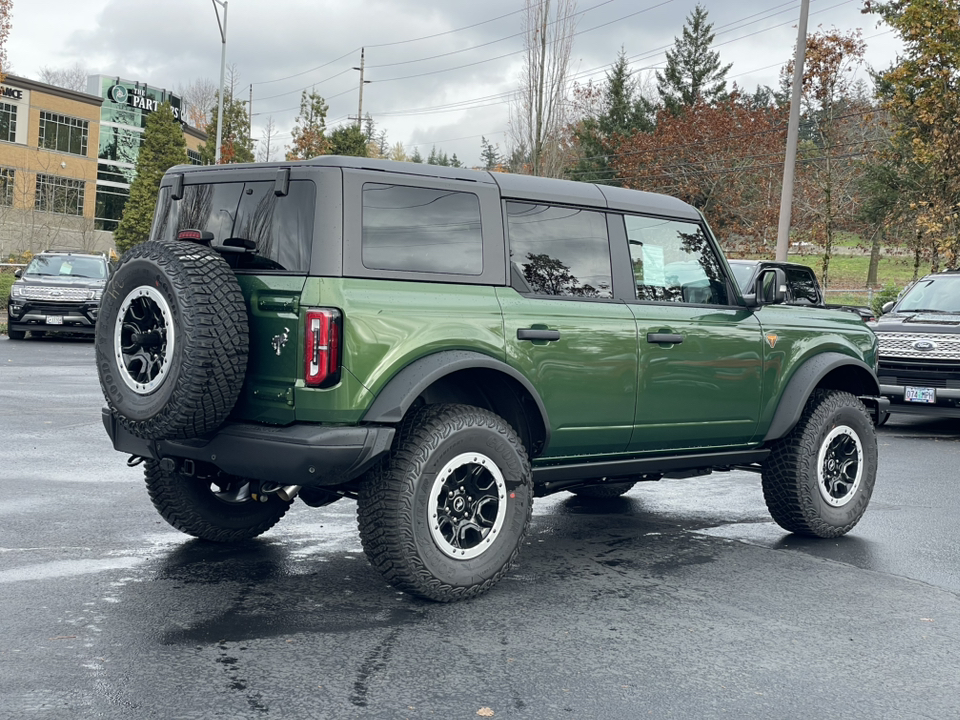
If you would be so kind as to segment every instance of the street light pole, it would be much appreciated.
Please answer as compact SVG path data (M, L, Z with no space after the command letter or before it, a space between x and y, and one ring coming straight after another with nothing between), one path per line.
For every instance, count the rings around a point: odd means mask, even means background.
M221 152L224 99L225 83L226 32L227 30L227 16L228 4L227 0L212 0L221 34L222 44L220 78L220 87L218 107L218 114L215 159L215 164L220 164ZM223 20L221 25L217 4L222 6L224 11Z

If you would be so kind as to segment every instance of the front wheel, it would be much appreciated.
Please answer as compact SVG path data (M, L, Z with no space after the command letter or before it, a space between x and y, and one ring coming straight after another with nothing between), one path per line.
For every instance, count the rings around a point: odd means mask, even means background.
M276 494L258 495L256 485L247 479L223 473L213 468L204 468L198 464L193 473L188 475L176 470L168 472L156 460L147 460L145 464L145 479L150 499L162 517L176 529L200 539L219 542L236 542L253 538L265 532L277 523L289 509L290 503L279 498Z
M22 331L12 330L8 329L8 336L10 340L21 340L25 339L26 331Z
M851 393L820 389L813 392L794 430L775 444L762 472L762 484L765 501L774 520L783 528L797 534L830 538L842 536L855 526L867 508L875 482L877 465L877 444L874 425L862 403Z
M466 405L431 405L412 412L403 420L389 458L363 479L358 500L358 518L362 545L372 564L398 589L435 601L446 602L478 596L498 582L516 558L532 514L532 474L528 456L514 429L498 416L486 410Z

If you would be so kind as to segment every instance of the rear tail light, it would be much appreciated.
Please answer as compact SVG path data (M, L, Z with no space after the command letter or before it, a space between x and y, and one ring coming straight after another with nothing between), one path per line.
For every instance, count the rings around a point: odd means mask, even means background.
M305 351L305 384L310 387L329 387L340 381L342 315L338 309L309 309L306 314Z

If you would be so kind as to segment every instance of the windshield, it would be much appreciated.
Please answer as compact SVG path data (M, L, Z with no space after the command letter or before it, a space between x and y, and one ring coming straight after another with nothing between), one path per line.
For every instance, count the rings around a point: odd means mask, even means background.
M757 265L747 264L731 263L730 265L737 283L742 293L747 293L749 282L753 275Z
M899 302L896 308L896 312L921 312L960 313L960 277L953 276L928 278L920 281L909 290Z
M106 264L104 260L94 257L80 257L68 255L41 255L33 258L23 274L37 276L76 277L91 279L106 279Z

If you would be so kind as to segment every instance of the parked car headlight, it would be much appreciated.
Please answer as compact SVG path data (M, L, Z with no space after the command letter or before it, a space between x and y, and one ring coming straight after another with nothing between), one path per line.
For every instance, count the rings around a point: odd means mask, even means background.
M102 299L103 289L96 289L91 291L91 300L99 301Z
M19 285L15 284L11 287L11 297L20 297L24 295L24 287Z

